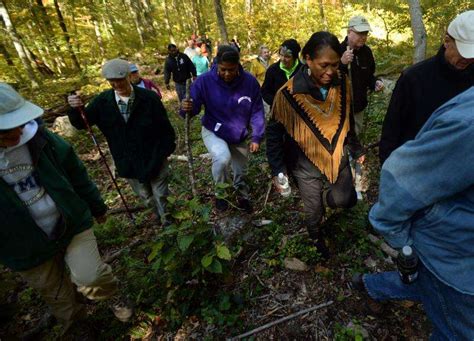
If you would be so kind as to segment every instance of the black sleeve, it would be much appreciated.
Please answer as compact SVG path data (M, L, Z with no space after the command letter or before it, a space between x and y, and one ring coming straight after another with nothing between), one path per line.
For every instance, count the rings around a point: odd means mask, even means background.
M83 109L88 122L91 127L97 123L98 117L100 111L98 107L99 105L99 99L100 98L96 97L85 107ZM86 129L86 125L82 117L78 108L73 108L71 106L67 114L71 123L75 128L80 130L82 129Z
M411 97L409 84L406 76L403 73L398 80L393 92L387 112L383 123L382 132L379 148L379 153L380 163L383 164L393 151L400 146L402 123L405 117L410 110L409 102Z
M196 68L194 64L188 56L184 54L185 55L183 55L189 68L189 72L191 73L193 77L197 77L197 75Z
M159 136L163 139L159 145L159 150L156 151L159 160L164 160L173 153L176 147L175 140L175 132L168 118L166 110L164 106L158 96L154 96L154 102L153 104L156 109L156 113L153 118L155 122L155 126L158 127L157 136Z
M268 68L265 75L265 78L261 88L262 97L264 101L270 105L272 105L273 104L274 96L275 95L272 90L272 85L274 82L273 75L271 71L270 73Z
M355 123L353 115L351 109L350 118L350 128L348 133L346 137L346 144L353 159L357 159L361 156L366 153L365 149L360 142L355 132Z
M369 78L368 82L369 86L369 89L373 91L375 90L375 84L378 79L375 76L375 72L376 66L373 54L369 47L368 51L369 55Z
M171 67L170 62L168 57L165 61L164 68L164 79L165 85L169 85L171 76Z
M284 159L284 147L285 137L287 133L285 127L279 122L271 118L267 125L266 134L266 151L267 157L271 170L273 176L277 176L281 172L287 174L287 170Z

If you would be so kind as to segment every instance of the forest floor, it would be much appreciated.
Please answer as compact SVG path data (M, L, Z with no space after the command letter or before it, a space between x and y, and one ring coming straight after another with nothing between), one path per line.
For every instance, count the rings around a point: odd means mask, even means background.
M395 269L393 262L379 247L368 239L369 232L374 234L367 219L367 214L377 195L379 168L376 148L369 149L364 169L369 187L364 197L353 209L327 212L326 237L332 256L328 262L322 262L316 249L309 243L302 217L302 205L295 185L291 197L285 200L271 189L269 171L264 148L259 153L250 157L249 177L255 213L248 217L234 208L224 217L211 212L209 222L213 226L237 222L230 238L226 239L233 256L228 265L228 275L217 283L215 277L208 278L200 303L190 302L187 316L163 308L163 297L170 288L158 285L161 272L148 263L158 234L163 231L154 223L152 209L136 212L137 229L129 223L125 214L110 214L106 224L94 226L101 253L107 257L121 249L123 251L111 263L126 292L135 304L137 316L130 324L122 324L115 320L105 304L87 302L88 322L103 340L122 340L133 339L154 340L223 339L232 337L309 307L328 303L326 307L307 313L254 335L252 340L428 340L430 326L419 305L409 302L387 303L382 313L377 316L369 313L360 295L348 286L353 272L371 272ZM15 340L27 330L36 325L47 309L37 294L23 283L18 275L0 267L0 340ZM70 139L111 209L121 208L121 204L90 140L83 131ZM361 137L365 145L371 145L378 139L389 96L383 93L371 95L365 134ZM160 84L170 119L177 132L177 148L175 155L185 155L183 121L176 113L177 103L174 91L165 91L161 76L151 76L151 67L144 66L143 73ZM212 207L213 188L208 158L195 157L200 205ZM187 163L174 159L170 161L171 173L171 192L176 195L189 192ZM191 138L194 156L207 153L200 137L200 124L198 118L192 121ZM131 206L141 205L125 182L118 179ZM57 340L60 330L54 327L43 333L43 340ZM294 257L304 263L299 271L287 263ZM54 84L50 87L64 89L71 86ZM98 91L97 85L86 89L90 92ZM102 138L102 148L107 149ZM129 244L136 245L127 250Z

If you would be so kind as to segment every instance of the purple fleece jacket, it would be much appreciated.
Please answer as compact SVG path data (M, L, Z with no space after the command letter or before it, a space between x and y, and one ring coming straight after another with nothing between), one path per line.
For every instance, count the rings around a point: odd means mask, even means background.
M193 101L193 116L198 115L203 104L205 108L205 113L201 120L204 127L213 132L219 137L231 144L236 144L242 142L248 135L248 131L249 125L252 131L251 141L260 144L264 136L265 122L263 103L259 83L251 74L247 72L240 66L239 76L228 84L218 76L216 64L209 71L199 76L193 83L190 90L190 94Z

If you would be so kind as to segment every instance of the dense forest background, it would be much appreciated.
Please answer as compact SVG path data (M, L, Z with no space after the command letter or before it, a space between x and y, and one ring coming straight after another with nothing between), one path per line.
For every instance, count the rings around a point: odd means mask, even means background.
M94 72L104 60L120 56L137 59L165 54L167 44L173 42L184 48L185 41L194 33L199 35L207 34L213 43L224 42L234 37L240 41L244 55L254 53L259 45L265 44L275 51L283 40L292 37L303 43L312 33L319 30L329 30L343 39L348 18L356 14L364 14L372 25L371 44L381 47L378 58L386 62L409 63L412 52L413 40L409 7L420 8L420 12L412 11L412 15L421 15L426 30L429 56L439 46L448 23L458 13L472 6L472 2L465 0L380 0L376 1L344 0L240 0L234 1L205 0L0 0L0 28L3 32L0 38L0 80L35 87L50 78L55 80L72 75L85 77Z
M136 307L136 316L131 324L122 324L114 319L106 304L87 303L88 317L86 322L105 340L151 340L226 339L289 316L289 320L258 333L255 340L357 340L428 339L430 327L420 307L412 302L389 303L378 317L369 313L362 298L348 286L353 273L395 269L390 253L371 228L367 218L368 210L377 198L379 166L376 146L392 89L400 71L414 62L434 54L440 46L447 26L455 15L474 6L472 0L235 0L0 0L0 81L11 83L23 96L47 109L44 120L51 129L56 116L66 115L65 94L78 88L88 98L111 86L99 75L104 60L120 57L139 64L143 75L158 84L163 94L163 102L177 134L177 149L171 158L170 203L175 223L168 229L157 229L152 210L144 207L123 179L117 179L127 200L134 209L137 226L132 225L87 133L57 129L72 145L83 161L110 209L107 222L93 226L101 253L123 283L125 291ZM328 210L324 227L332 257L328 262L322 262L318 251L306 235L300 198L295 186L291 197L285 200L273 190L264 144L260 152L250 157L249 176L255 212L248 217L234 208L223 218L212 211L213 188L209 161L200 134L199 119L192 120L189 139L195 159L198 196L193 196L189 185L183 120L176 114L177 100L174 91L165 90L162 73L154 74L156 68L162 69L168 43L174 42L183 50L189 36L207 34L214 46L236 37L241 45L244 66L262 44L268 45L277 59L277 50L283 39L296 38L302 46L315 30L329 30L343 40L349 18L359 14L366 16L373 29L367 43L374 52L378 74L387 85L383 92L370 94L364 133L360 137L368 151L364 170L367 190L363 199L351 210ZM37 293L25 285L20 276L0 266L0 339L15 340L42 321L48 310ZM62 331L60 326L47 326L42 334L44 340L57 340ZM102 148L110 159L105 139L96 131ZM322 305L310 313L292 315ZM229 189L227 200L235 202Z

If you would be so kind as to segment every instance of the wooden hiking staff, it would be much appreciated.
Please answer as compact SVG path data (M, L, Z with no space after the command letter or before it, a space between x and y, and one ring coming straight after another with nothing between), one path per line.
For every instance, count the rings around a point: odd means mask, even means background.
M194 167L194 163L191 146L190 141L190 126L191 112L186 111L185 116L185 142L187 155L188 159L189 177L193 197L196 197L198 195L196 187L196 183ZM190 78L186 80L186 94L185 96L186 100L191 100L190 93L190 88L192 83L192 79Z

